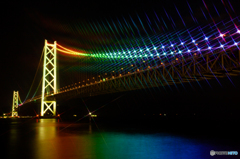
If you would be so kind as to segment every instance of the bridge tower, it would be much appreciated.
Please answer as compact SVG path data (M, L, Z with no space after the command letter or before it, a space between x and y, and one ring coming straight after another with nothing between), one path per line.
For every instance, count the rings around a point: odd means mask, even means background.
M19 95L18 91L13 91L13 96L12 111L12 117L17 116L18 116L18 103Z
M45 99L46 96L50 96L56 93L57 93L57 65L56 60L57 56L56 47L57 49L56 41L54 41L54 44L49 44L45 39L44 54L43 69L42 88L41 110L41 116L43 116L50 111L50 114L51 112L53 116L56 116L56 102L55 100L51 100Z

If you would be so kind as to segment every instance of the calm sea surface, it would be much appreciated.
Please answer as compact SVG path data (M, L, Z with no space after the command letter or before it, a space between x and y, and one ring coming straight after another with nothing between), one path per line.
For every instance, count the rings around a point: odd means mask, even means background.
M186 159L191 158L195 159L206 158L237 158L240 156L210 156L210 150L221 151L236 151L240 152L240 148L238 144L230 142L227 140L216 139L201 137L190 137L181 134L164 132L159 129L154 129L148 130L138 127L121 125L121 126L116 125L111 126L111 124L106 126L94 122L88 123L59 121L55 119L0 119L1 126L0 130L1 158L6 159L16 158L15 159L23 158L40 159L153 159L157 158L166 159Z

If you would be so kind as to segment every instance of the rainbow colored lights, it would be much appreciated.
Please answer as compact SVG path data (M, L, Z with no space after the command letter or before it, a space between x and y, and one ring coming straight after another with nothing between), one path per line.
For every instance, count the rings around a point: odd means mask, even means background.
M93 78L96 81L103 81L107 78L112 77L123 76L124 74L136 72L138 70L143 70L175 61L208 54L213 54L216 52L224 52L230 49L239 49L240 43L240 16L233 16L234 9L229 10L226 5L231 6L230 1L221 4L226 10L221 10L225 15L229 15L228 19L215 21L208 6L203 0L201 11L206 20L211 20L211 23L207 22L207 25L199 25L199 24L189 3L187 2L189 8L189 12L194 22L195 27L187 27L187 23L184 21L184 17L180 15L181 11L175 5L176 13L184 25L184 29L177 29L176 23L170 15L163 9L166 15L165 19L162 15L157 15L154 11L154 16L150 17L148 15L142 17L137 14L135 19L129 15L129 20L125 17L110 21L106 20L100 22L78 23L72 25L68 31L72 30L73 35L75 32L79 37L84 39L74 41L74 44L79 44L78 48L85 48L83 49L70 49L58 44L57 51L74 58L69 61L68 65L61 67L60 72L61 85L67 85L76 81L83 85ZM216 12L220 15L214 3L212 3ZM68 44L73 41L71 38L67 38ZM171 25L172 30L170 29L169 24ZM61 40L57 41L61 44Z

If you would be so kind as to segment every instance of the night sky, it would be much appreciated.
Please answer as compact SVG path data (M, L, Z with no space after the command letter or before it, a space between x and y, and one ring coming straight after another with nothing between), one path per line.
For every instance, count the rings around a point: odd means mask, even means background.
M0 16L1 22L0 28L1 52L1 99L0 114L4 112L10 112L12 103L12 96L13 90L18 90L20 94L21 99L24 100L31 86L41 55L45 39L52 43L55 39L60 44L68 48L74 48L87 50L93 45L89 45L88 41L100 46L94 39L98 36L105 36L106 40L109 38L102 34L97 35L88 27L90 23L98 23L100 27L102 21L116 22L120 18L125 17L128 21L130 16L135 20L139 16L145 24L146 22L146 14L150 19L156 14L164 19L168 28L162 29L156 29L157 32L163 32L172 31L175 29L182 29L212 22L212 20L207 13L210 13L216 22L229 17L229 14L234 17L240 15L238 7L240 4L237 0L205 0L206 5L208 6L209 12L207 10L202 0L189 0L189 4L196 21L194 21L190 14L190 10L186 0L150 0L146 1L142 0L134 0L94 1L90 0L86 1L73 1L69 0L64 2L56 0L52 2L47 1L29 2L12 1L8 2L1 2ZM88 34L84 34L75 26L86 26ZM185 27L176 10L176 7L187 25ZM175 23L175 28L172 23L167 16L165 10ZM233 87L232 90L237 92L237 89ZM214 5L218 10L218 14L214 8ZM232 9L228 2L232 4ZM202 10L207 15L203 15ZM36 79L38 84L40 79ZM189 92L194 91L191 88ZM227 15L226 8L229 13ZM160 26L165 24L158 24Z

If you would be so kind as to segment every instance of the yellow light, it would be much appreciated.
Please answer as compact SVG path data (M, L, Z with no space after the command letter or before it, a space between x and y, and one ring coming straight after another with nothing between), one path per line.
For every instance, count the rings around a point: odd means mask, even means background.
M75 55L84 56L88 56L88 54L84 53L77 52L71 51L67 51L57 48L58 51L68 54Z

